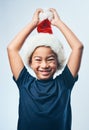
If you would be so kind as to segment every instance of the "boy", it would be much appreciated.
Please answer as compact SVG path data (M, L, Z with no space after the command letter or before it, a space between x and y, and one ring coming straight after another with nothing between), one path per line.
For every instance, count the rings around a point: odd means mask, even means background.
M16 129L21 130L71 130L71 110L70 101L71 91L75 82L78 78L78 73L80 66L83 49L83 45L70 29L64 23L60 18L55 9L52 8L48 10L54 15L50 21L48 20L40 24L39 18L39 14L44 12L43 11L42 9L37 9L33 17L31 22L18 34L8 46L7 50L11 68L14 78L14 80L18 86L20 94L19 113L18 128ZM30 47L31 44L31 48L29 48L28 49L29 55L26 60L27 60L28 65L33 69L35 73L37 78L34 77L29 74L19 54L19 52L24 43L24 42L31 32L37 27L38 31L38 32L42 32L41 27L45 28L41 25L45 23L47 24L49 34L40 34L41 36L36 37L36 41L35 39L34 41L35 37L31 40L33 41L29 43L29 47ZM59 69L63 67L64 58L63 53L63 48L61 44L55 39L57 38L52 37L52 32L50 29L50 24L57 27L62 33L63 34L72 50L67 63L62 73L55 78L53 78L54 73ZM38 38L41 38L40 42Z

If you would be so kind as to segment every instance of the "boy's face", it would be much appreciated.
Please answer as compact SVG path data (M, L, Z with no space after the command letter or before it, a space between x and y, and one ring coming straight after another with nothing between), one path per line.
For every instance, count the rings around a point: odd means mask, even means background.
M57 57L56 56L51 49L52 48L46 47L37 47L32 56L32 59L30 65L31 67L34 71L38 79L43 80L45 80L51 78L56 71L57 69Z

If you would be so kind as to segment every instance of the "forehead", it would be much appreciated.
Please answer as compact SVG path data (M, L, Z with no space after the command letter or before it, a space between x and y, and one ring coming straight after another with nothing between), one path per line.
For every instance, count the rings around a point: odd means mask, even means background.
M34 50L33 55L43 55L41 56L46 55L50 55L50 54L54 55L56 54L52 51L51 47L47 46L42 46L38 47Z

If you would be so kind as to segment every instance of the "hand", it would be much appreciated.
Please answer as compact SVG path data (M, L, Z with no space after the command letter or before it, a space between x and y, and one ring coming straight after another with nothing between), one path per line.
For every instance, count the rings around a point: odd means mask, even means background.
M52 8L50 8L49 11L51 11L53 14L53 19L51 20L51 24L55 26L57 26L58 22L60 19L60 18L56 10Z
M32 22L36 28L37 24L38 25L40 21L39 20L39 13L44 11L40 8L36 9L36 10L34 14L32 20Z

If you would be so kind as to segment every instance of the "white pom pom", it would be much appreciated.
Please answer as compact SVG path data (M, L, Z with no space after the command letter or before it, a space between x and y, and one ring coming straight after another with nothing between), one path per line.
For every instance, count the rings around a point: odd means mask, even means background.
M53 17L53 13L51 11L47 10L42 10L44 11L40 13L39 16L40 21L42 21L46 19L49 19L47 20L51 21Z

